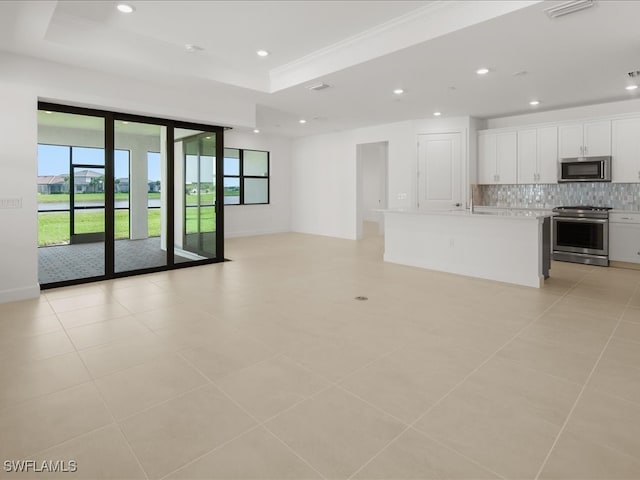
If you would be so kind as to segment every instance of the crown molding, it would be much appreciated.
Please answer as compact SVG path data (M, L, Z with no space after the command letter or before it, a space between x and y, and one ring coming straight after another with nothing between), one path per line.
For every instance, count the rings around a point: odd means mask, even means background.
M543 0L434 0L425 6L401 16L288 63L274 68L269 72L271 93L310 81L340 70L422 43L435 38L541 2Z

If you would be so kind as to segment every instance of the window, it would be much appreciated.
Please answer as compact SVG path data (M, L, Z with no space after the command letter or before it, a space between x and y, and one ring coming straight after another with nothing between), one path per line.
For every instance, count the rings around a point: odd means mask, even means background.
M269 152L263 151L240 149L224 148L224 205L231 205L269 204Z
M37 171L38 231L38 246L45 246L67 244L71 242L72 235L104 231L105 194L104 189L104 149L99 147L89 147L74 145L59 145L38 143ZM115 239L130 238L130 225L128 180L130 168L130 151L118 149L114 151L115 185ZM127 189L123 190L122 178L127 179Z

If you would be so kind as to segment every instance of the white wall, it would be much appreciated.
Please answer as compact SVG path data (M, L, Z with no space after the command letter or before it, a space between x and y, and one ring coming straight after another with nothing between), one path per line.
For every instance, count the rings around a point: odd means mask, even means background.
M579 120L588 117L595 117L640 112L640 99L634 99L622 101L614 102L585 106L562 109L512 116L501 117L487 120L484 128L500 128L515 127L524 125L541 124L553 122L561 122L575 120Z
M469 117L456 117L408 121L363 128L341 132L294 139L292 150L292 214L291 225L293 231L353 239L357 238L356 183L357 144L388 142L388 208L415 208L417 204L417 135L424 133L462 132L465 139L463 153L466 165L468 161L468 143L470 123Z
M37 143L37 99L34 91L21 86L0 84L0 173L0 199L20 199L22 203L21 208L13 209L0 209L0 223L2 230L0 237L0 302L23 299L37 296L39 292L37 276L37 243L36 186L35 181L37 173L36 163Z
M235 96L217 89L216 83L210 84L210 94L205 96L199 94L200 89L193 89L177 80L169 82L160 77L144 80L139 80L124 76L118 76L7 53L0 52L0 81L31 87L40 100L128 113L217 125L254 127L256 118L255 103L240 94Z
M291 230L291 142L289 138L255 133L242 130L231 130L224 133L225 148L235 148L261 150L270 152L270 203L266 205L226 205L224 211L225 237L232 237L286 232Z

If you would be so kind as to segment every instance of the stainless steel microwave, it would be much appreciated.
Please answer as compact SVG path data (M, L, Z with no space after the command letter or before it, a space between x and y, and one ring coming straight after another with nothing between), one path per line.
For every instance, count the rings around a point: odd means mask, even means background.
M558 182L611 182L611 156L565 158L560 160L558 170Z

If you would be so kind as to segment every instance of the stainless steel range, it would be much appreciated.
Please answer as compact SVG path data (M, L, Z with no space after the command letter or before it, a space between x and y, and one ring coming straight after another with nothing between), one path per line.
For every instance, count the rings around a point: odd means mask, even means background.
M566 206L554 208L553 225L553 256L554 260L603 266L609 266L609 213L610 207L579 206Z

